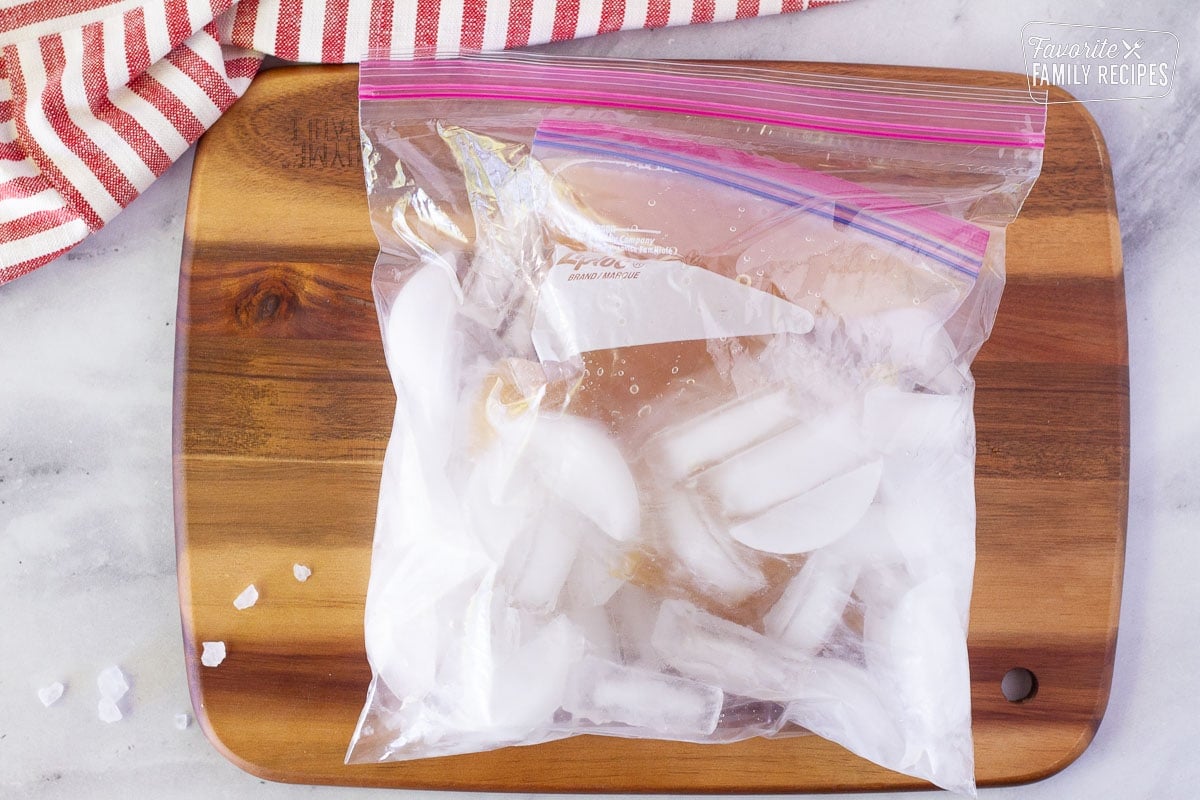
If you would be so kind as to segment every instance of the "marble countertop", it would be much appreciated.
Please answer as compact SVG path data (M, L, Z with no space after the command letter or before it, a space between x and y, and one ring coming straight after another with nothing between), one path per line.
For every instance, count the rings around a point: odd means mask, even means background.
M227 762L210 746L196 724L177 731L174 716L190 710L183 663L175 574L171 481L171 395L177 277L191 160L190 152L108 227L53 264L0 289L0 722L0 798L278 798L398 796L383 792L264 783ZM1108 713L1091 747L1067 770L1037 785L982 791L984 798L1194 797L1200 773L1195 741L1200 705L1191 680L1200 656L1197 514L1200 510L1200 415L1196 414L1198 346L1192 324L1200 277L1194 261L1200 238L1200 73L1185 58L1173 93L1162 99L1091 104L1112 155L1125 259L1131 361L1132 455L1127 556L1119 641ZM620 34L554 48L570 52L632 56L788 59L944 66L1023 71L1019 29L1030 19L1167 30L1179 36L1182 54L1197 52L1200 20L1186 4L1160 5L1083 0L1069 5L1031 0L971 4L965 0L855 0L811 13L696 28ZM115 725L96 719L96 673L118 663L132 679L130 715ZM39 703L36 690L56 679L68 685L64 698L48 710Z

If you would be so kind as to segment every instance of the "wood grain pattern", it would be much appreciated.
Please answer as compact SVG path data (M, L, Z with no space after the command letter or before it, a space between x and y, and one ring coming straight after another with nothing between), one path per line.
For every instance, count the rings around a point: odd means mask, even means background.
M186 659L197 718L218 749L253 774L280 781L382 786L525 791L783 792L920 787L923 783L878 768L817 737L711 746L582 737L535 747L398 764L345 766L342 761L370 680L361 629L379 473L394 406L369 287L377 243L368 225L357 139L354 68L304 67L268 72L203 139L197 153L187 219L179 304L175 412L177 548ZM978 560L969 644L978 778L981 786L1037 780L1069 765L1090 742L1107 703L1120 602L1128 475L1128 381L1123 281L1111 175L1102 137L1081 105L1052 105L1044 171L1009 237L1009 280L994 334L976 361ZM1024 85L1020 75L839 65L774 65L812 71L1011 87ZM1037 674L1038 694L1022 704L1005 702L999 687L1004 672L1020 665ZM200 642L227 641L229 656L217 670L199 666ZM237 613L230 602L251 581L263 594L253 612ZM315 574L303 585L291 578L292 562L310 564Z

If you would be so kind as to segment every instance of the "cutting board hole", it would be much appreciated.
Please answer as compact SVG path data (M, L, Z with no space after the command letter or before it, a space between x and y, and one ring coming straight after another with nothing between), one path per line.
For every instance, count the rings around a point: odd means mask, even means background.
M1013 703L1022 703L1030 700L1036 695L1038 688L1038 681L1033 672L1024 668L1012 668L1002 677L1001 690L1006 700Z

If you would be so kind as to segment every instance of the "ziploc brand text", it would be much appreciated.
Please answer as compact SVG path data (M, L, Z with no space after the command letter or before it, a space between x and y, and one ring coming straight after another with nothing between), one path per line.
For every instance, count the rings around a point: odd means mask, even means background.
M569 252L560 259L557 264L572 266L574 271L567 277L567 281L602 279L635 279L640 277L642 264L616 257L592 253Z

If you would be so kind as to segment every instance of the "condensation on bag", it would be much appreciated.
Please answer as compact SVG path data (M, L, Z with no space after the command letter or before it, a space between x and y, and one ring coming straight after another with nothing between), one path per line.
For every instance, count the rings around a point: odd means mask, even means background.
M1003 284L1004 233L1040 169L1044 110L1018 92L904 85L648 62L550 60L513 57L364 65L360 93L370 208L381 248L373 285L398 406L383 468L364 637L374 675L348 762L412 759L533 744L582 733L706 743L813 732L875 762L962 793L974 793L966 630L974 561L974 382L967 367L989 332Z

